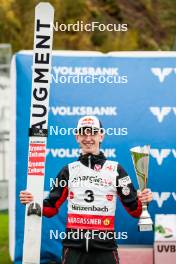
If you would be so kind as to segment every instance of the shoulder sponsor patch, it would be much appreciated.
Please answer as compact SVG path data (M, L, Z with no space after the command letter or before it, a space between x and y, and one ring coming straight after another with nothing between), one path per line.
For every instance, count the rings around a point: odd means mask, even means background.
M125 185L122 189L122 193L126 196L128 196L130 193L130 188L126 186Z
M127 177L124 177L118 180L120 188L121 187L122 187L126 186L131 183L131 180L129 176L125 176Z

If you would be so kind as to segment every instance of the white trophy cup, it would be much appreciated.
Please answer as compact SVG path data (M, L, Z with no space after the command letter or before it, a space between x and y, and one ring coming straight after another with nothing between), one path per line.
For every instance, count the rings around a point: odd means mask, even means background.
M138 146L131 149L130 150L137 179L140 191L142 191L147 187L148 173L149 160L150 150L150 146L148 145L146 145L142 147ZM142 212L138 223L138 227L139 231L153 231L153 223L150 215L147 209L147 203L142 203Z

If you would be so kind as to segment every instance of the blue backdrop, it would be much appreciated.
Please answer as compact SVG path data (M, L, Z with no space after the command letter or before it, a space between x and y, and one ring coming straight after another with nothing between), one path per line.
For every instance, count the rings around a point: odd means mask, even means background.
M153 220L156 213L174 213L176 194L175 189L176 149L175 145L176 117L176 105L175 101L176 95L176 53L136 53L112 54L85 53L53 52L52 73L49 118L50 135L48 139L47 150L48 148L46 167L45 192L49 191L50 185L50 178L55 178L59 170L66 164L75 160L78 156L79 148L73 135L64 135L65 129L74 127L81 116L87 114L95 114L100 118L105 128L116 128L116 135L107 135L101 147L109 159L116 160L127 170L137 188L137 184L129 149L137 145L151 144L151 154L149 170L149 186L154 193L154 200L149 207ZM24 208L19 201L19 192L26 188L28 144L28 129L29 125L31 92L31 77L32 53L23 52L15 54L16 67L13 71L16 77L16 183L14 187L16 192L15 215L10 215L15 218L15 263L21 263L24 226ZM50 219L43 218L42 245L42 263L52 260L59 260L61 253L61 242L59 236L57 239L57 232L64 231L67 206L66 202L61 208L58 215ZM137 229L137 220L129 216L118 201L117 205L116 230L128 233L128 240L119 239L118 244L153 244L153 233L139 233ZM51 237L51 229L56 235Z

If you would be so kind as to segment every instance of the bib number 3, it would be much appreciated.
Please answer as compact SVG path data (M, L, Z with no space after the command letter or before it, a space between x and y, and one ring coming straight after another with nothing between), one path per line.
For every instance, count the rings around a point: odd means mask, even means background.
M85 201L89 203L94 201L94 194L92 190L86 190L85 192L86 198L84 198Z

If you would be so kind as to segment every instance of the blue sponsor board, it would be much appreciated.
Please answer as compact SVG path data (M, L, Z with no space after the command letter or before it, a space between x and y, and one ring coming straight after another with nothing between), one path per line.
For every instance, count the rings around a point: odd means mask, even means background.
M176 90L175 86L176 78L176 53L165 53L114 53L109 54L74 52L53 52L49 121L49 134L47 148L46 176L45 181L45 192L49 192L50 184L64 165L77 159L79 152L79 147L75 141L74 130L78 119L84 115L94 114L98 116L107 130L107 134L101 146L108 158L119 162L127 171L131 177L136 188L138 187L129 149L135 146L147 144L151 144L151 155L149 169L149 186L154 193L154 200L149 207L153 220L156 213L168 214L174 212L176 196L175 190L176 152L175 142L176 120ZM15 211L10 213L10 217L14 219L15 225L14 229L15 235L10 242L15 245L14 252L14 263L21 263L24 227L24 208L19 201L19 191L26 189L28 146L28 132L30 113L32 62L32 52L20 52L15 55L11 73L16 76L16 81L13 85L16 99L16 123L14 129L16 133L16 141L14 146L16 153L16 161L15 182L12 187L15 191ZM50 260L60 260L62 246L59 234L65 229L67 206L65 202L61 207L58 214L51 219L43 218L42 236L41 263L46 263ZM118 244L153 244L153 233L139 233L137 229L137 220L128 215L118 199L117 205L116 224L116 232L127 232L127 236L119 236Z

